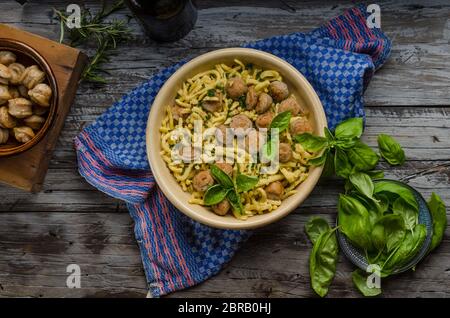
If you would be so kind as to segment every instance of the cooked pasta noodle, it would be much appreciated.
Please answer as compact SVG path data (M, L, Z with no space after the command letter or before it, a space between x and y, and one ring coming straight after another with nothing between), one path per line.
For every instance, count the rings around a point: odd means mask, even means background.
M250 190L238 193L243 207L243 213L232 212L238 219L245 219L254 215L271 212L277 209L284 199L296 193L296 188L308 177L309 169L308 160L316 156L292 141L292 128L282 132L279 137L280 142L287 144L283 151L280 144L280 162L271 173L263 174L261 170L271 164L263 161L252 162L251 141L246 135L242 145L234 138L231 144L224 145L217 139L217 135L212 134L205 137L207 128L219 129L233 127L240 118L239 125L248 121L252 127L256 126L260 128L256 133L259 138L262 131L262 113L258 107L261 102L258 98L262 93L269 94L274 98L264 113L276 113L283 103L277 96L276 86L284 79L276 70L264 70L256 66L244 64L241 60L234 60L234 65L219 64L186 80L178 91L173 105L168 105L165 116L160 126L161 140L161 155L170 171L183 190L192 194L188 203L205 205L204 193L206 188L214 183L213 179L203 172L209 172L210 165L216 162L215 158L223 157L226 162L233 161L221 170L226 172L225 168L229 166L229 174L235 180L237 173L259 177L256 185ZM293 111L290 121L291 127L296 120L302 120L303 126L300 126L300 132L312 132L306 113ZM223 208L225 212L218 209L221 203L212 206L213 211L221 215L226 214L230 208L226 203ZM195 178L202 173L202 182L207 180L206 187L201 188ZM197 121L201 121L201 136L196 135ZM194 146L181 143L185 138L194 142ZM302 104L294 95L289 94L296 104ZM196 149L203 148L207 150L197 156ZM255 147L261 147L258 139ZM183 133L179 134L179 129L183 129Z

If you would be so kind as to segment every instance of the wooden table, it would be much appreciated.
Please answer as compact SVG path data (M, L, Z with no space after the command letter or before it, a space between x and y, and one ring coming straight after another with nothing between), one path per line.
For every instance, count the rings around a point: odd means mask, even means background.
M57 145L42 192L34 195L0 185L0 296L41 297L77 297L128 296L145 297L147 290L138 248L134 238L132 222L123 203L107 196L88 185L78 174L72 139L83 126L91 122L117 100L156 71L185 57L192 57L217 48L237 46L245 42L283 33L312 30L353 4L342 4L338 1L246 1L245 6L238 1L199 1L200 11L196 27L185 39L169 44L157 44L146 38L134 20L129 23L137 39L120 47L109 65L108 85L100 87L84 84L79 88L76 100ZM363 138L374 147L378 133L392 134L404 146L408 159L404 166L395 169L381 162L380 168L385 169L388 177L406 180L427 198L434 190L450 205L450 5L447 0L410 2L402 1L377 2L381 7L382 28L393 41L393 50L389 60L373 79L366 93L367 127ZM259 230L219 275L198 286L172 295L176 297L308 297L314 295L309 286L308 257L311 246L304 233L304 224L311 215L322 215L331 221L335 218L337 196L342 190L342 182L323 179L308 200L296 211L278 223ZM450 297L450 240L448 231L440 248L411 272L383 281L384 297ZM0 22L10 24L55 40L59 38L58 26L51 18L51 7L62 8L75 1L49 0L29 3L23 7L11 0L0 0ZM336 276L329 293L330 297L354 297L359 295L352 285L350 275L353 267L341 255ZM67 289L66 284L66 266L73 263L81 265L81 289ZM98 8L98 1L85 1L90 8ZM123 18L130 12L123 10L117 16Z

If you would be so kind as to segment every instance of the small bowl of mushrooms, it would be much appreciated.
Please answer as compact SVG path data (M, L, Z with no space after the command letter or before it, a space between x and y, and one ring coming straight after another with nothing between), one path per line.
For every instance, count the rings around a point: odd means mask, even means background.
M40 141L48 130L56 113L58 93L55 77L48 63L36 50L21 42L10 39L0 39L0 157L17 154L29 149Z

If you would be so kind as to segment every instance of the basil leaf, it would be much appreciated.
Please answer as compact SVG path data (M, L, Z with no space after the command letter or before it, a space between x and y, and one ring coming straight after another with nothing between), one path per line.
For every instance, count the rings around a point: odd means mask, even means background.
M236 188L238 192L245 192L250 190L254 188L258 182L259 178L255 176L248 176L243 174L239 174L236 178Z
M348 178L349 176L352 172L352 167L346 152L340 149L336 149L335 154L334 161L335 171L336 175L341 177L344 178Z
M415 208L410 205L401 197L399 197L394 201L392 209L393 209L394 214L398 214L399 215L403 218L405 225L408 230L412 230L418 223L418 212Z
M210 166L211 173L212 175L215 180L224 187L227 188L233 188L234 186L233 182L229 176L221 169L215 165L214 164Z
M310 159L309 159L308 163L314 166L320 166L324 164L325 164L326 161L328 156L329 150L330 149L326 149L321 156Z
M297 135L293 137L294 142L300 143L303 148L307 151L311 152L315 152L319 151L323 149L327 146L328 142L326 138L324 137L316 136L309 133L302 133L304 134Z
M397 269L408 263L412 258L416 256L426 238L427 233L426 228L424 224L419 224L411 231L407 231L405 237L403 241L389 256L384 263L382 267L382 272L383 276L386 276L393 272Z
M359 192L365 196L372 199L373 197L374 187L373 183L371 179L367 174L361 172L357 172L350 175L349 179L352 184L356 189Z
M384 177L384 171L380 170L373 170L371 171L366 171L365 173L370 176L371 179L383 179Z
M310 271L311 285L313 289L319 296L323 297L328 293L328 289L335 275L339 249L335 233L335 229L331 229L321 234L320 234L315 243L311 252L309 266Z
M332 150L330 150L327 155L322 175L325 177L329 177L333 175L334 175L335 171L334 160L335 160L335 156Z
M352 139L346 138L341 140L341 139L336 142L336 147L340 148L341 149L349 149L353 147L354 147L358 140L359 139Z
M402 217L399 215L393 214L389 214L380 218L375 224L371 234L373 243L376 248L380 250L386 249L388 253L395 249L404 239L406 231L405 230L405 224Z
M381 180L374 183L375 188L374 189L374 193L377 194L382 193L386 195L392 203L393 203L398 196L402 198L417 211L419 210L418 204L413 194L410 189L404 186L400 183L393 181L385 180Z
M371 170L375 167L378 162L379 158L377 154L367 145L357 140L354 147L348 150L347 152L349 160L353 163L357 171L366 171Z
M213 89L209 89L207 92L208 97L214 97L215 95L215 90Z
M369 213L364 205L358 200L348 195L343 195L341 194L339 198L338 207L338 216L339 230L354 244L364 250L369 250L372 248L372 244L370 236L371 230L371 226L369 217Z
M363 296L370 297L372 297L377 296L381 294L381 290L380 288L372 287L374 288L369 288L367 284L367 278L365 274L360 269L356 270L352 273L352 280L355 286L360 292Z
M228 192L227 197L227 198L234 211L238 212L241 215L245 214L244 213L244 211L240 197L234 189L232 189Z
M279 134L288 128L292 114L291 115L291 111L284 111L275 116L272 121L269 127L269 133L271 129L277 129L279 130Z
M321 234L326 232L330 230L331 229L327 221L324 219L320 217L311 217L308 221L305 226L305 231L312 244L315 244L318 238Z
M330 142L335 140L335 138L332 133L329 129L328 127L324 127L324 134L328 141Z
M230 189L225 188L221 185L220 184L216 184L209 187L205 193L204 198L204 203L206 206L210 206L219 203L225 199Z
M384 134L380 134L378 137L378 145L381 155L389 164L394 165L402 165L405 161L405 155L404 151L398 142L392 137L388 135Z
M432 216L433 222L433 232L431 245L428 252L430 252L433 250L441 243L445 230L447 226L446 207L444 203L440 197L433 192L428 202L428 207Z
M363 119L361 118L350 118L341 123L336 127L335 132L335 137L338 139L345 139L360 138L362 134L363 130Z

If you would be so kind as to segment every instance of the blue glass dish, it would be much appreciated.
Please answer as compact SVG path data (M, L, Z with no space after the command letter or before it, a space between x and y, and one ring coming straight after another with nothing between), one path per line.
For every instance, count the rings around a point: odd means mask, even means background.
M426 255L431 243L433 228L433 223L431 215L425 200L419 192L410 186L402 182L396 180L380 179L373 182L382 181L386 181L395 182L411 190L414 195L419 206L419 213L418 222L425 225L427 230L427 236L423 243L422 247L413 259L402 267L395 270L392 274L398 274L406 271L417 265ZM345 256L357 267L365 271L369 265L364 252L352 245L345 235L337 231L337 236L340 247ZM338 220L335 221L338 225Z

